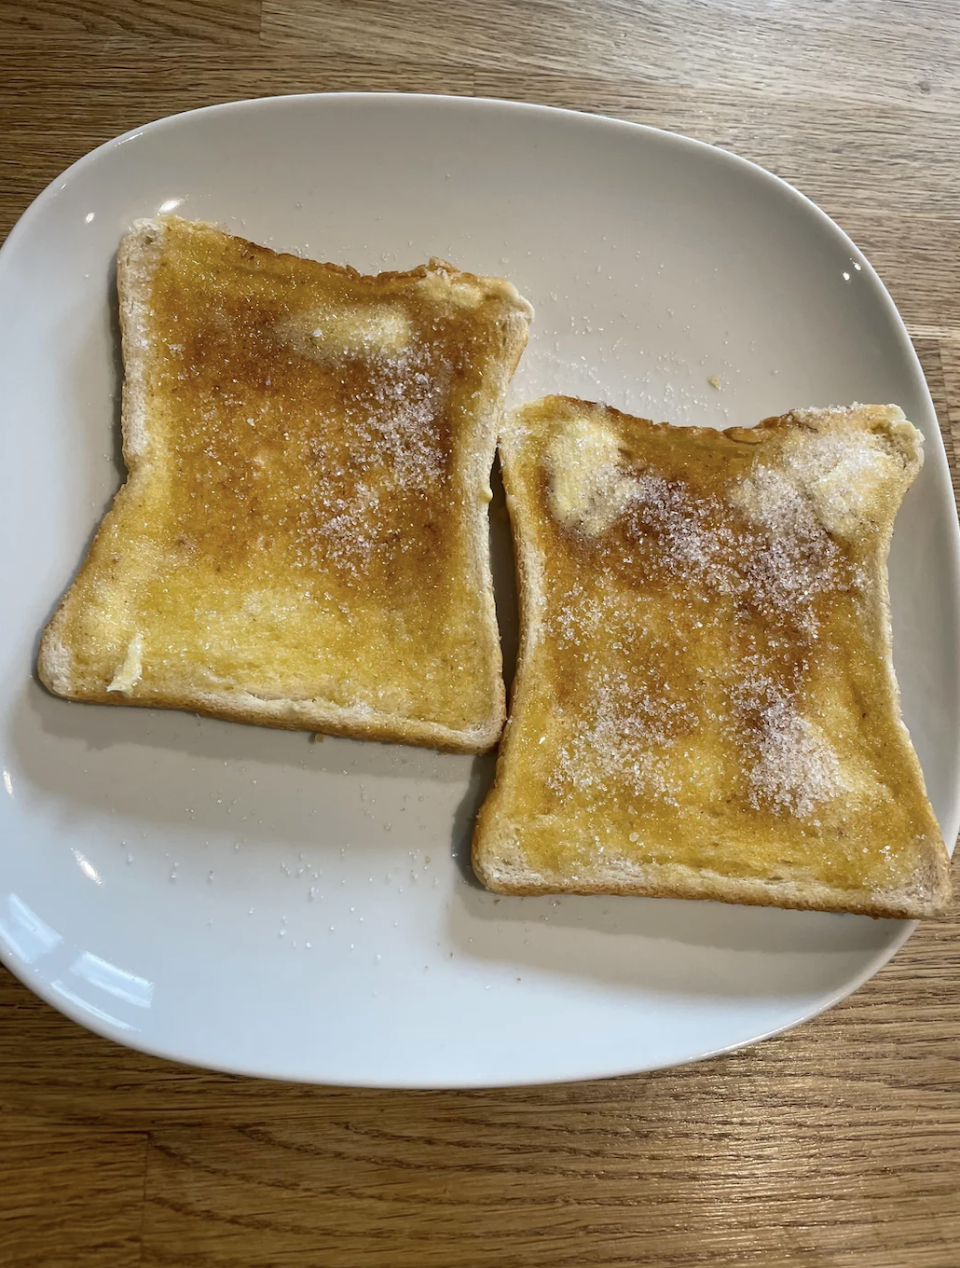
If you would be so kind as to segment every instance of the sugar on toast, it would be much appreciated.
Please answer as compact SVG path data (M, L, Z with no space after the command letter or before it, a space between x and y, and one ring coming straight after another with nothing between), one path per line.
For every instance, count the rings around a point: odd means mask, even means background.
M374 276L265 249L206 224L173 218L137 222L118 251L118 284L124 355L123 452L129 474L41 641L38 672L51 692L79 700L185 709L246 722L468 751L489 749L503 729L504 693L488 548L489 479L505 390L526 342L531 309L508 282L466 274L438 260L409 272Z
M894 516L922 461L921 435L895 406L796 411L748 429L677 428L570 398L548 397L511 414L500 437L503 474L517 545L521 608L520 660L494 785L480 812L473 845L474 868L485 886L504 893L561 892L643 894L909 917L936 915L948 897L948 858L900 710L892 660L886 562Z

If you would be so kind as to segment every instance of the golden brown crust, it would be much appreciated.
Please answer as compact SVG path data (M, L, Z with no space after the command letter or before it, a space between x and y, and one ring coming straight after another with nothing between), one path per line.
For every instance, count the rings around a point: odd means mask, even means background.
M556 397L527 406L508 419L501 438L501 462L516 539L522 627L518 672L493 789L480 811L473 846L474 869L487 887L506 893L562 892L661 895L901 917L936 916L948 896L948 859L899 710L891 656L886 558L894 514L922 459L919 435L894 406L793 412L750 429L671 428L586 402Z
M306 730L325 735L387 743L400 743L454 753L477 754L488 752L497 741L500 732L489 728L479 729L472 736L469 732L454 731L439 724L415 721L403 717L387 715L371 718L351 716L345 710L331 709L323 711L312 702L303 702L305 706L299 715L291 702L262 700L249 695L240 700L217 698L206 700L200 696L171 694L168 698L149 700L149 707L190 712L212 718L284 730ZM51 641L47 639L48 625L38 665L39 675L45 686L55 694L82 703L141 707L147 702L112 693L72 696L55 688L56 675L50 671Z
M728 877L678 869L674 876L666 878L657 873L647 873L644 878L630 880L615 876L572 882L563 877L545 882L538 879L510 880L497 865L490 867L482 853L475 862L475 871L484 886L493 892L515 896L533 896L546 893L668 898L704 901L716 901L752 906L771 906L792 910L806 910L865 915L875 918L936 919L944 916L944 902L919 906L911 896L896 893L882 894L877 897L805 882L797 884L732 881ZM931 877L931 884L939 884L935 877Z
M125 367L123 430L128 476L41 642L38 671L51 692L79 700L181 708L241 721L476 752L493 746L503 726L504 696L486 531L489 474L503 397L525 343L531 310L507 282L464 274L438 259L412 270L365 277L355 270L278 254L207 225L171 219L139 222L120 247L118 274Z

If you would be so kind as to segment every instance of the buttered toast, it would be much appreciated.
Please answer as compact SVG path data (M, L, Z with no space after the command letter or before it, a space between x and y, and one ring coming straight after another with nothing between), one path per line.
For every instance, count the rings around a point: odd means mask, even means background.
M516 412L505 422L500 445L504 481L517 544L521 607L521 656L494 786L480 812L473 845L474 868L485 886L503 893L572 892L670 896L903 917L934 916L948 897L948 858L899 707L892 661L886 562L894 516L922 461L921 436L895 406L801 411L723 432L658 424L570 398L548 397Z
M51 692L76 700L186 709L233 720L471 752L490 748L503 729L504 693L488 548L489 479L504 395L527 339L531 308L507 281L468 275L438 260L409 272L373 276L268 250L204 224L171 218L138 222L119 248L118 280L124 356L123 451L129 475L42 639L38 672Z

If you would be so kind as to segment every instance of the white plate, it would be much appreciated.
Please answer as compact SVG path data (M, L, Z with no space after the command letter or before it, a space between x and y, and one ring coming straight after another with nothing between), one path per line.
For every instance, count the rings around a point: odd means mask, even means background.
M890 572L903 706L946 839L957 836L959 740L958 534L945 458L928 392L902 323L870 266L831 221L792 189L749 163L686 139L596 117L497 102L417 97L345 95L270 99L200 110L139 129L93 152L52 184L28 210L0 255L0 374L4 437L0 758L0 947L6 964L46 1000L95 1031L148 1051L222 1069L324 1082L403 1086L504 1084L579 1078L666 1066L745 1043L803 1020L844 996L878 969L911 931L904 923L671 901L589 898L497 899L471 882L467 852L473 814L491 775L492 761L290 734L160 712L69 704L49 697L31 676L37 637L118 483L118 367L113 280L115 247L132 220L165 210L220 221L252 240L371 270L409 267L436 253L476 272L507 274L537 307L535 330L514 386L519 399L558 390L678 423L745 424L796 405L897 401L926 434L927 462L898 519Z

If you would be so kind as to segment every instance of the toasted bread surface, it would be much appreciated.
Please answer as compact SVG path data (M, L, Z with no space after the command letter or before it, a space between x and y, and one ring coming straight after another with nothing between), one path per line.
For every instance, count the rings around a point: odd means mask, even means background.
M488 549L489 477L505 390L525 345L531 309L508 282L467 275L438 260L410 272L373 276L264 249L203 223L171 219L138 222L120 246L118 272L124 363L123 444L129 475L42 640L38 670L49 689L71 699L187 709L242 721L470 751L491 747L503 727L504 693Z
M479 815L473 849L474 869L487 887L506 893L558 892L644 894L910 917L936 915L948 895L948 858L900 710L892 659L886 560L894 516L922 461L921 436L895 406L801 411L726 432L657 424L587 402L550 396L509 416L500 439L503 474L517 544L522 626L518 671L495 783Z

